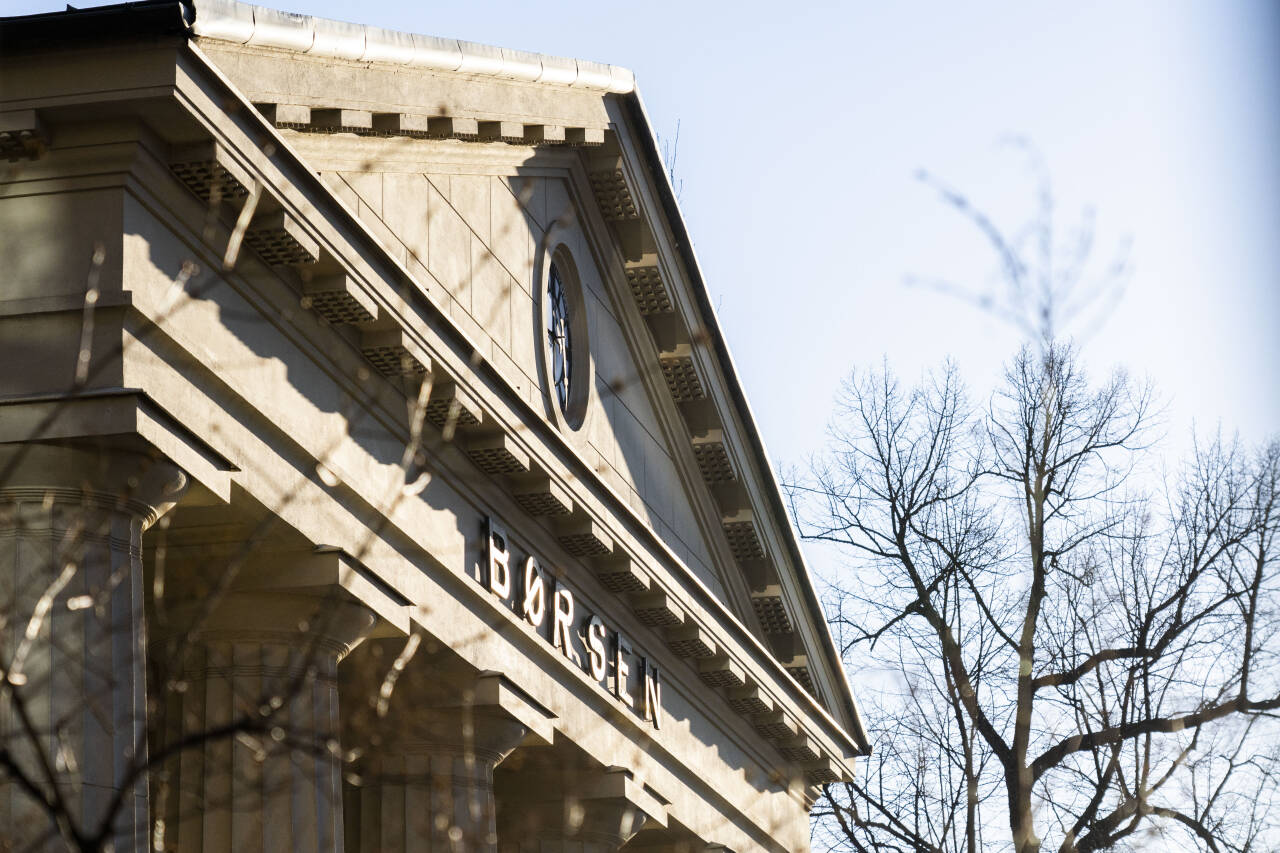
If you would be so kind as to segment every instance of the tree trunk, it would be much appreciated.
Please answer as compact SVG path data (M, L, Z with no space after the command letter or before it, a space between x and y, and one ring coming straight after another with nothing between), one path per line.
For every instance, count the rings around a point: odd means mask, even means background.
M1017 853L1039 853L1041 842L1034 830L1031 803L1031 786L1029 782L1030 769L1022 766L1017 774L1008 774L1007 783L1010 813L1010 826Z

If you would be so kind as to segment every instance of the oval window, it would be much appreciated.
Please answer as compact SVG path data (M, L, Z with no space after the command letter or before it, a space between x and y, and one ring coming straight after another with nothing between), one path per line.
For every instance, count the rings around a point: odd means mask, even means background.
M551 415L558 423L575 430L582 426L592 381L592 372L587 335L586 312L576 266L562 244L553 252L545 268L542 291L540 332Z
M551 382L561 413L567 418L569 414L571 385L573 377L573 343L569 304L563 280L557 265L554 260L550 265L547 280L546 296L547 340L551 361Z

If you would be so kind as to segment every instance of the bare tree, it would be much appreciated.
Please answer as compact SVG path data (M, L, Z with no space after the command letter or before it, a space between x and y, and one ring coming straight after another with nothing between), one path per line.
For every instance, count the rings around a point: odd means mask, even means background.
M1001 386L984 406L973 405L953 364L908 389L887 368L853 375L838 397L830 451L807 478L790 485L794 510L807 537L841 547L850 567L829 591L831 621L851 673L866 675L874 753L855 782L828 787L815 834L832 848L862 851L1093 850L1137 848L1165 836L1179 849L1240 850L1275 849L1278 814L1271 808L1277 781L1276 719L1280 701L1276 535L1280 530L1280 439L1252 450L1220 437L1199 444L1179 472L1159 477L1152 390L1119 371L1097 383L1087 377L1078 350L1059 339L1060 305L1076 295L1092 237L1078 243L1064 279L1054 272L1052 227L1046 222L1010 240L960 194L944 189L944 200L975 222L996 251L1009 291L998 312L1032 339L1009 363ZM1124 275L1121 263L1102 274L1103 294ZM1053 210L1044 190L1041 219Z

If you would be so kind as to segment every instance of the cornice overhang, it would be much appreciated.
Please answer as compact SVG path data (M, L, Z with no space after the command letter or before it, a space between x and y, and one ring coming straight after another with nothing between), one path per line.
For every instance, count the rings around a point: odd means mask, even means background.
M69 6L63 11L2 19L4 25L0 27L0 55L11 55L20 51L38 50L61 46L90 46L115 42L122 38L190 35L189 10L181 0L140 0L132 2L82 9L73 9Z
M278 48L318 57L380 63L572 87L621 95L635 90L635 77L626 67L503 48L454 39L395 31L378 27L322 19L229 0L183 0L191 15L191 31L194 35L251 46Z
M621 99L633 130L631 137L636 141L650 180L657 192L663 215L674 238L674 247L680 256L701 316L703 339L714 351L725 384L744 428L741 433L754 460L757 474L762 480L758 492L766 497L772 510L771 516L781 535L809 616L818 627L823 641L821 650L839 695L841 716L864 755L870 753L870 742L862 717L844 674L843 664L827 625L825 614L817 597L806 561L799 546L799 537L792 523L772 464L722 330L690 236L639 89L635 89Z

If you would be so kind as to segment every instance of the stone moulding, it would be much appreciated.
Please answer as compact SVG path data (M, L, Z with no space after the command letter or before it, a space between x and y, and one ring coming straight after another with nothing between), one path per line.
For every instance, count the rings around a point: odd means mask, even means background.
M633 72L619 66L500 48L459 40L396 32L381 28L292 14L232 0L199 0L187 3L192 12L191 31L199 36L242 44L280 48L326 58L394 64L564 86L626 95L636 90Z
M213 142L180 148L171 159L170 168L178 178L185 185L203 201L209 202L215 197L228 200L243 199L249 195L252 181L247 170L223 147Z
M0 113L0 157L12 162L25 158L35 159L48 143L48 134L36 111L27 109Z
M538 122L527 122L466 116L423 115L414 113L380 112L332 106L311 106L287 103L259 102L254 105L262 115L277 128L309 133L346 133L358 135L436 139L453 139L469 142L501 142L513 145L541 146L600 147L606 142L606 129L599 127L578 127Z

